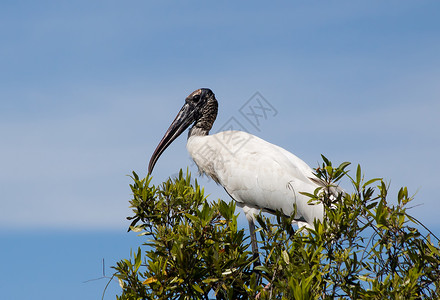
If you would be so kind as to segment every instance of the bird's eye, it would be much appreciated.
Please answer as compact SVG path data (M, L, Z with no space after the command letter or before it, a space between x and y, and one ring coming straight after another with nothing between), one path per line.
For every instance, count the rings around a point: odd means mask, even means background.
M198 102L200 99L200 95L195 95L194 94L193 99L194 102Z

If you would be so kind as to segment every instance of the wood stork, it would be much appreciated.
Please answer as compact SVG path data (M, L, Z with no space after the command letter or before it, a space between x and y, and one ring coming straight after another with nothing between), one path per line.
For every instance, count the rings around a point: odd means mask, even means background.
M253 254L259 264L258 249L255 232L254 217L261 210L272 213L278 210L289 216L294 212L294 205L296 205L296 213L294 217L299 226L312 227L315 219L322 219L324 212L323 205L308 205L309 198L299 192L313 193L316 188L323 185L313 173L312 169L298 157L282 148L268 142L248 133L240 131L224 131L210 136L209 133L217 116L218 104L214 94L210 89L204 88L195 91L187 97L183 106L155 150L150 160L148 172L151 173L159 157L174 140L193 123L188 135L187 150L198 167L200 172L209 176L217 183L221 185L243 210L249 223Z

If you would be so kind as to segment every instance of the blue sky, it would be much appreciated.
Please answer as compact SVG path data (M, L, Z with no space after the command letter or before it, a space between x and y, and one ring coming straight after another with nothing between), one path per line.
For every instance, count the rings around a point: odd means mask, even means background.
M19 298L59 299L59 294L69 289L71 299L95 299L100 297L106 281L82 282L102 275L101 260L106 259L106 265L128 256L131 248L137 247L138 239L126 233L130 179L126 176L133 170L144 176L151 154L188 94L199 87L211 87L219 102L219 115L212 132L218 131L233 118L246 130L293 152L314 168L323 153L335 163L346 161L362 165L366 178L381 177L391 183L392 200L400 186L408 186L410 192L417 193L412 213L440 235L438 190L440 141L440 38L439 3L434 1L280 1L270 4L263 1L243 1L226 3L202 1L175 2L138 0L132 1L0 1L0 168L0 237L5 244L0 251L3 260L1 282L11 287L6 293L16 296L17 288L22 290L23 278L31 282L32 293ZM184 135L166 151L156 165L153 182L158 183L188 165L195 176L196 169L186 153ZM240 109L257 91L278 111L255 128L240 113ZM200 181L213 198L228 199L224 191L205 178ZM113 299L118 289L115 283L106 299Z

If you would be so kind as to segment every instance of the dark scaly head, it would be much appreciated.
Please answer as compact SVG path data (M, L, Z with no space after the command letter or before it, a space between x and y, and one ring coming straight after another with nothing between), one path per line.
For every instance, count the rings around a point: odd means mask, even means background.
M172 142L184 131L192 124L194 123L194 125L189 132L189 136L194 135L207 135L212 127L217 115L218 109L218 104L214 94L209 88L201 88L193 92L185 99L185 103L170 126L155 150L149 162L148 172L150 175L159 157Z

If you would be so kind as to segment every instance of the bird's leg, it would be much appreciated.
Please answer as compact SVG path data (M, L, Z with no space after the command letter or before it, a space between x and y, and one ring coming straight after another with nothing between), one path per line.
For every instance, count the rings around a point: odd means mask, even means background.
M249 219L251 220L248 220L249 224L250 233L253 258L257 260L254 263L254 268L257 266L261 265L261 261L260 260L258 247L256 234L255 231L255 227L253 219Z
M251 241L251 244L252 248L253 258L257 260L254 261L254 271L256 274L256 282L258 286L261 278L261 275L259 271L255 270L255 267L260 266L261 264L258 247L256 234L255 229L255 225L253 219L254 218L250 218L249 220L248 218Z

